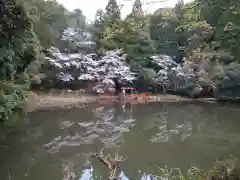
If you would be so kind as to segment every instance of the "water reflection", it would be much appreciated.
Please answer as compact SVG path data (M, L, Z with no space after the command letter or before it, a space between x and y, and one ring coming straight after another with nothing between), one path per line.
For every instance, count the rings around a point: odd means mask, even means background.
M83 172L80 178L78 179L81 180L92 180L93 176L93 168L91 167L92 168L83 170Z
M92 168L83 170L83 172L79 180L93 180L94 179L93 172L93 168L91 167ZM119 180L129 180L129 178L125 175L123 171L122 171L119 173L119 177L118 175Z
M103 106L92 109L93 115L90 120L76 121L77 122L69 121L63 121L60 125L60 129L65 130L74 127L80 129L70 136L68 135L65 136L63 135L56 137L46 144L45 143L45 147L49 152L53 153L57 153L61 147L66 146L78 146L86 144L92 144L97 141L103 144L105 148L115 147L119 147L119 146L123 141L123 133L129 132L131 128L135 126L135 119L133 119L131 115L129 116L123 116L124 111L126 111L126 107L123 112L122 106L115 105L115 107Z
M192 132L192 124L191 122L186 120L181 124L176 124L176 126L172 128L169 128L167 125L167 121L161 120L161 121L156 124L156 125L158 128L159 132L155 134L155 135L151 137L150 141L153 142L157 143L158 142L168 142L171 137L175 136L179 137L180 141L184 141L185 140L189 137L191 136Z
M92 167L91 168L83 170L82 174L79 179L80 180L92 180L94 179L93 172L94 171ZM156 180L156 178L152 175L148 175L150 174L143 173L143 175L138 179L141 180ZM119 177L118 175L119 180L129 180L129 179L122 170L121 172L120 170Z
M84 155L89 153L99 151L102 147L106 152L111 154L115 152L129 158L121 165L122 171L120 173L121 179L153 179L150 174L154 174L157 166L163 167L165 165L174 168L181 168L186 170L190 165L194 164L201 165L202 168L208 168L215 160L227 157L231 154L237 157L240 155L240 121L238 121L240 113L239 107L222 106L203 104L182 104L178 103L168 104L138 104L134 105L128 104L106 104L104 105L94 104L81 108L62 109L37 111L29 114L23 129L18 129L8 137L7 143L0 142L0 147L3 143L6 148L0 148L0 179L7 179L9 170L11 172L12 180L40 180L45 179L58 180L63 179L62 164L71 164L69 171L74 171L76 180L84 180L93 179L97 176L105 180L104 175L108 177L108 168L97 161Z

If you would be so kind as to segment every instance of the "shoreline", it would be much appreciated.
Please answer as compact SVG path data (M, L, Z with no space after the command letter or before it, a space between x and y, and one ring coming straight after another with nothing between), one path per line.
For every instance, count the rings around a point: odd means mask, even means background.
M88 95L90 94L84 93L78 96L68 95L69 94L61 95L37 94L33 92L29 92L25 108L24 109L25 112L29 112L41 109L50 108L63 108L73 106L77 106L83 104L90 103L105 104L109 104L114 103L119 101L116 96ZM137 104L150 103L159 102L168 103L189 102L197 102L214 103L218 103L217 99L211 98L205 98L193 99L179 96L175 95L165 94L159 94L157 95L153 95L145 97L147 98L137 99L130 99L128 98L132 96L127 97L124 101L120 102L123 103L128 103Z
M63 107L67 106L76 105L84 103L92 103L96 101L97 99L98 98L93 96L87 95L82 95L77 97L69 96L65 95L65 96L56 95L38 94L31 92L28 95L25 107L24 106L24 111L27 112L35 111L35 110L47 108L52 108Z

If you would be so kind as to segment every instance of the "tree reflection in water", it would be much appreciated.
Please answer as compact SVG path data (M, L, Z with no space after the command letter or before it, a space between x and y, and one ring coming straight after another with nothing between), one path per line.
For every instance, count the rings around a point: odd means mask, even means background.
M117 119L116 116L120 114L128 112L132 112L132 104L128 103L126 103L119 105L120 104L115 104L113 108L111 108L101 107L97 108L93 111L94 115L103 121L110 121L115 118L116 119ZM93 174L93 172L94 170L92 166L90 168L83 170L83 171L79 180L90 180L94 179ZM153 180L155 179L152 175L144 173L143 173L139 179L140 180ZM129 180L129 179L126 175L123 170L121 170L118 176L119 180Z

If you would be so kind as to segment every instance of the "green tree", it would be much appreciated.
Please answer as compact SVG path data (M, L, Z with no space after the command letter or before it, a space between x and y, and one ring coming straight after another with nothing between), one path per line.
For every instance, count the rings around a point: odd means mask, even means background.
M80 31L83 32L85 28L86 24L86 17L85 17L80 9L75 9L70 15L69 22L70 26L75 28L76 29L80 32Z
M166 54L171 56L175 56L177 60L181 61L182 57L184 56L184 52L183 49L186 43L186 38L183 36L182 29L178 27L183 23L184 19L184 6L183 1L180 0L176 5L174 8L161 8L154 13L150 18L150 30L151 38L154 40L156 47L157 52L162 54Z
M96 43L97 49L99 50L101 49L101 45L100 40L102 37L103 36L105 27L104 26L104 18L105 14L103 10L102 9L98 9L100 10L97 10L95 17L95 19L92 26L91 25L90 31L93 35L93 39Z
M1 26L0 33L1 40L0 43L0 105L1 103L0 112L0 123L10 119L15 111L20 108L21 109L24 96L23 89L29 87L29 77L27 73L30 64L34 63L38 57L40 53L40 48L38 40L33 30L33 25L32 21L28 16L26 11L22 4L16 0L9 1L0 1L1 10L0 11L1 16L0 21Z
M61 5L55 0L48 1L40 0L20 0L21 2L24 6L29 15L34 22L34 31L36 34L43 48L46 49L50 47L52 45L58 47L58 46L61 42L60 41L61 35L63 31L69 24L69 17L70 13Z
M105 9L106 13L105 14L105 23L108 24L116 23L119 19L120 21L121 15L120 10L118 5L116 1L117 0L109 0L107 5Z
M105 30L103 35L100 41L101 43L101 47L107 50L118 48L122 48L127 55L127 60L134 69L140 69L145 66L148 62L148 57L152 55L155 51L154 46L150 38L149 25L148 17L143 15L131 13L125 20L112 24L112 26L108 26ZM134 3L133 7L136 5Z
M135 0L135 1L132 8L132 15L136 15L134 16L139 15L143 15L144 13L143 12L141 0Z
M150 33L151 37L154 41L156 46L157 52L163 54L167 54L173 56L177 53L177 43L175 30L176 26L176 22L173 13L173 9L159 9L154 15L150 17Z

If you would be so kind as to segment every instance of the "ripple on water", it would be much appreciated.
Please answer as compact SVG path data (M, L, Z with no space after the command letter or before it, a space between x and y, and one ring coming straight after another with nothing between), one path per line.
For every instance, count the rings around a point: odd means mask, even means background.
M90 127L95 124L93 123L95 122L90 122L92 121L88 122L85 121L77 123L80 127Z
M84 145L82 144L86 145L89 144L93 144L95 140L99 138L99 135L97 134L91 134L85 137L84 136L80 136L78 133L74 136L72 136L58 137L54 139L50 142L47 144L45 144L45 148L51 153L54 153L59 152L59 149L64 146L70 147Z
M63 121L60 125L60 129L70 128L74 123L70 121Z
M100 140L104 145L105 148L116 148L120 147L121 143L123 142L122 135L121 133L116 133L118 134L115 134L110 137L101 138L101 140Z
M84 130L83 132L76 132L75 136L69 135L63 136L59 136L55 138L45 145L46 148L49 152L54 153L59 152L60 148L64 146L69 146L67 147L75 146L79 146L85 144L94 144L95 140L99 141L106 147L119 147L123 141L122 133L130 132L131 127L135 126L136 119L131 118L121 119L114 119L116 111L114 108L109 108L101 107L97 108L93 111L95 116L97 119L78 122L67 121L63 121L60 126L60 130L61 129L65 130L74 126L74 124Z
M158 128L158 132L150 138L150 141L154 143L161 143L168 142L170 138L174 136L178 136L181 141L185 141L187 138L191 136L192 132L192 123L189 121L184 120L184 123L182 124L175 124L175 127L171 128L169 128L167 119L164 118L164 119L161 118L159 122L158 120L156 125Z

